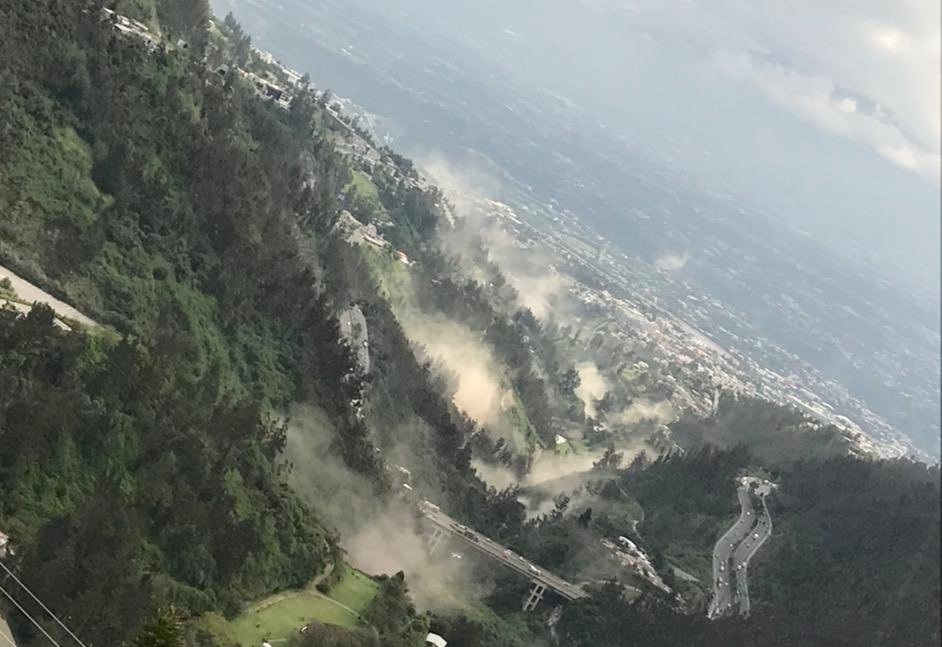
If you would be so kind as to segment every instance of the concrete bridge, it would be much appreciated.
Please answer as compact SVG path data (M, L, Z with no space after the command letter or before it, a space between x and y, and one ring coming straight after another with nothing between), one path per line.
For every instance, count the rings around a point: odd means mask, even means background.
M438 505L423 500L418 506L418 510L431 527L429 542L430 554L434 553L444 537L454 538L508 568L529 579L532 583L529 594L524 601L523 610L530 611L535 608L548 590L567 600L574 600L587 597L586 593L579 587L530 562L523 557L480 533L460 523L441 511Z

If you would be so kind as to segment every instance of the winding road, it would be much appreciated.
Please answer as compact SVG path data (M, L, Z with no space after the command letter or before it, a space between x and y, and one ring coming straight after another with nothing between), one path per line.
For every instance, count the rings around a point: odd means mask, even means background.
M708 617L715 618L731 611L734 605L738 603L740 615L748 615L750 608L747 577L748 563L772 533L772 521L764 498L770 490L771 484L764 485L761 495L762 511L758 516L755 511L750 491L754 481L750 479L744 479L737 490L737 495L741 508L740 517L718 540L713 550L713 597L708 609ZM732 585L735 576L735 594Z
M753 532L738 546L733 557L736 570L736 597L739 603L739 611L741 615L749 615L751 605L748 590L747 570L749 562L766 540L771 536L772 528L772 521L766 505L765 496L761 500L763 509L762 514L753 528Z

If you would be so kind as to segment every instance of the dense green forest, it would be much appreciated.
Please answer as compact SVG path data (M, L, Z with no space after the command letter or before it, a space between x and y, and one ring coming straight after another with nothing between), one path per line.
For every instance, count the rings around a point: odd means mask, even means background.
M449 375L410 340L397 314L404 308L461 323L500 359L532 447L551 445L563 428L592 428L574 391L580 378L561 348L574 338L519 306L517 295L483 251L474 281L438 240L444 198L437 189L417 187L412 163L387 149L369 176L370 194L355 189L359 173L332 145L339 128L320 97L300 83L287 111L257 97L250 83L214 71L219 63L253 65L249 38L232 16L212 24L206 0L0 0L0 262L76 306L102 325L64 329L45 305L25 314L0 308L0 528L17 543L16 568L37 594L90 644L231 646L231 636L208 628L210 613L232 617L258 598L339 574L344 544L318 493L289 487L300 470L314 485L330 482L333 463L360 479L343 504L386 506L397 497L389 465L407 455L417 495L435 499L454 516L592 590L592 598L568 606L556 631L563 645L928 645L939 641L939 472L917 464L847 457L848 443L835 428L810 429L800 413L757 400L725 398L711 419L682 418L669 429L683 451L625 461L612 446L578 485L543 514L529 514L521 498L552 495L513 487L499 492L478 479L471 458L526 474L533 454L496 440L455 406ZM311 622L307 633L291 637L291 647L415 647L431 627L459 647L532 647L548 639L544 615L519 613L526 581L483 566L477 574L493 591L481 608L429 614L417 610L408 593L409 573L377 575L378 593L363 613L364 626L351 629ZM736 514L735 476L764 473L780 484L769 504L778 530L754 562L753 617L708 623L703 615L706 584L673 579L674 565L707 582L711 543ZM650 550L659 573L684 597L682 603L609 566L599 541L629 535ZM391 251L367 252L347 243L335 225L345 209L364 222L382 222L387 239L417 262L406 278ZM297 402L323 413L330 442L314 456L286 453L290 411ZM338 331L337 312L357 303L370 325L371 373L364 375ZM156 45L117 32L105 6L138 19L165 37ZM41 645L45 638L18 614L8 614L22 647ZM33 599L17 595L23 607L40 614Z
M561 619L560 634L574 646L758 645L933 645L940 639L939 598L939 469L908 461L867 461L846 457L799 462L781 471L781 494L771 498L776 533L750 569L753 606L749 620L731 619L708 621L704 615L680 613L672 602L652 595L627 607L620 586L607 583L588 600L574 604ZM671 499L675 508L683 508L685 498L699 497L705 462L737 462L736 455L696 456L685 470L686 459L670 459L632 476L630 469L623 479L651 479L644 472L669 472L671 485L663 481L656 495Z
M80 307L103 325L97 330L62 332L44 307L25 317L4 310L0 410L1 527L16 539L24 576L51 606L82 620L86 641L127 641L156 610L172 603L186 619L212 609L234 615L248 599L305 583L342 557L335 532L287 487L284 410L295 400L316 405L331 420L331 456L366 477L375 496L386 496L389 484L369 427L353 406L370 387L381 429L393 428L398 419L421 422L421 432L404 437L435 478L427 485L482 528L496 527L501 508L488 504L495 496L470 471L470 449L461 441L471 425L452 405L427 366L420 363L360 256L332 233L351 172L327 140L330 130L323 106L309 93L299 92L287 112L257 98L251 86L215 74L203 64L201 31L209 14L204 2L118 3L118 9L189 41L186 48L123 37L101 11L105 3L46 0L33 6L0 3L0 108L4 154L0 167L0 261ZM441 197L390 180L381 193L385 210L402 226L403 245L420 258ZM339 336L335 312L358 299L373 324L377 371L363 377ZM33 627L14 619L16 632L26 645L43 640ZM187 631L188 640L207 636Z

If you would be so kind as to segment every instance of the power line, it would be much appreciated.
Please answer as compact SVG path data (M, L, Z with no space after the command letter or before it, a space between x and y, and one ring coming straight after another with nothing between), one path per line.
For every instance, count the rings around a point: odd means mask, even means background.
M64 629L81 647L87 647L43 602L0 560L0 567L21 587Z
M36 626L55 647L61 647L61 646L19 603L14 599L12 595L1 586L0 587L0 591Z

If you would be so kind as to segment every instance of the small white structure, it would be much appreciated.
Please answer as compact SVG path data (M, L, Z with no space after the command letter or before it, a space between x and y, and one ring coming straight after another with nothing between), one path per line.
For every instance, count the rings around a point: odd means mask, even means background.
M437 634L429 633L426 637L425 642L426 646L437 647L447 647L447 642L444 638Z
M6 558L8 555L13 556L13 551L12 546L9 538L6 534L0 531L0 558Z

